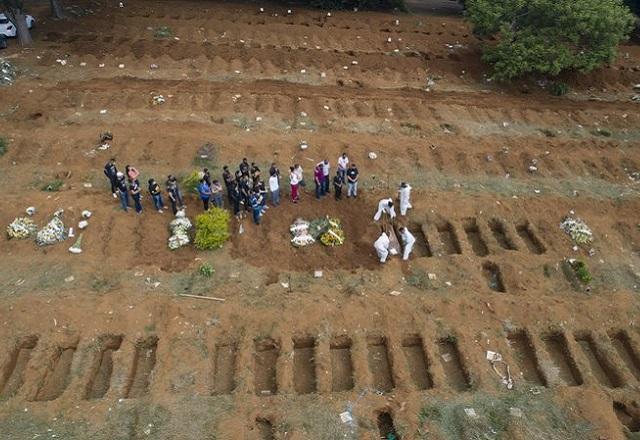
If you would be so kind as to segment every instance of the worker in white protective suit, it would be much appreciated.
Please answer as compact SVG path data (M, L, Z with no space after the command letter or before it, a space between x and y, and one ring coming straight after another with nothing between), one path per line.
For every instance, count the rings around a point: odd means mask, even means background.
M403 244L403 259L404 261L408 260L411 253L416 240L409 230L405 227L401 227L399 230L400 234Z
M374 216L374 221L379 221L383 213L388 214L392 220L396 217L395 208L394 210L393 200L390 198L380 200L376 214Z
M398 192L399 196L400 208L400 214L405 217L407 210L412 208L410 201L410 194L412 187L405 182L402 182Z
M381 263L385 263L387 258L389 254L390 239L387 233L383 231L378 239L374 242L374 248L375 248Z

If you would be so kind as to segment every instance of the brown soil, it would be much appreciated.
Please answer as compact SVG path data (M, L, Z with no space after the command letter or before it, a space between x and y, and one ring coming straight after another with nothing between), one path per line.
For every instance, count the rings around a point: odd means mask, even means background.
M37 19L33 48L21 50L13 45L2 53L20 69L20 79L0 92L0 135L9 139L9 149L0 159L0 224L7 225L30 205L38 208L33 220L42 227L57 208L65 208L64 224L76 227L84 208L92 211L80 256L67 252L72 241L40 249L32 240L0 240L0 251L7 261L0 269L0 430L7 438L132 439L220 438L365 439L396 432L404 438L449 438L419 417L426 402L509 393L484 357L487 350L498 351L510 365L517 393L534 389L555 402L573 422L589 422L589 438L619 439L639 426L636 393L640 383L640 333L637 328L640 252L639 206L640 110L630 98L640 79L640 48L631 42L622 46L617 61L589 75L564 75L572 93L557 99L532 79L505 86L486 81L487 67L480 61L481 43L450 3L435 0L409 14L372 12L327 12L279 5L246 3L175 1L104 2L100 0L69 5L67 20L51 21L46 2L29 5ZM280 207L268 209L261 225L233 220L231 241L215 252L167 248L169 213L154 213L147 195L143 214L123 213L109 191L101 169L110 156L141 169L143 188L151 176L162 182L169 173L184 176L205 164L218 179L224 163L234 167L245 156L266 170L274 160L283 172L293 163L301 163L309 184L313 165L326 157L333 162L345 150L362 174L358 199L315 199L309 185L299 204L291 204L285 187ZM400 220L418 239L409 263L394 257L382 267L372 246L380 227L372 219L379 199L394 196L400 181L412 184L412 210ZM289 225L298 217L309 219L327 215L341 218L347 239L343 247L291 247ZM571 210L590 225L596 240L578 248L557 225ZM567 257L586 261L593 278L589 288L562 271ZM202 210L199 199L187 195L187 215L192 219ZM115 134L110 150L96 150L100 132ZM199 148L208 141L215 146L206 161L198 155ZM180 297L180 293L221 297L226 302ZM40 190L56 179L64 184L57 193ZM205 262L215 269L210 279L198 273ZM350 407L355 421L343 423L338 416ZM169 38L155 35L161 25L171 29ZM509 431L508 438L529 438L526 433ZM166 98L164 105L152 103L158 93Z

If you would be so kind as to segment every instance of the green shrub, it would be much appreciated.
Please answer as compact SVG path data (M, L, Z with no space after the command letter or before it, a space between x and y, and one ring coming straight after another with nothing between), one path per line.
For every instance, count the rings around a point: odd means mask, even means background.
M8 140L4 137L0 136L0 156L2 156L7 152L9 144Z
M585 284L589 284L592 280L592 276L589 271L587 265L583 262L579 260L574 260L571 264L574 271L577 277L581 282Z
M61 191L60 190L64 184L64 181L60 179L55 179L55 180L45 183L41 188L42 191L53 192Z
M200 171L193 171L185 177L184 177L182 182L184 191L198 194L198 190L197 188L200 182L202 175Z
M589 72L615 60L618 44L627 39L634 26L634 17L621 0L538 0L534 1L520 0L466 0L466 5L469 19L473 25L475 34L497 41L485 45L482 58L493 66L493 79L506 80L531 74L558 75L561 71L573 70Z
M209 278L213 275L214 271L214 269L212 265L208 263L205 263L199 266L199 274L204 277Z
M196 233L194 242L197 249L205 250L219 248L230 238L230 215L229 211L219 208L211 208L210 210L196 217L195 222Z
M566 95L569 91L569 85L563 82L554 82L550 85L549 90L549 92L554 96L562 96Z

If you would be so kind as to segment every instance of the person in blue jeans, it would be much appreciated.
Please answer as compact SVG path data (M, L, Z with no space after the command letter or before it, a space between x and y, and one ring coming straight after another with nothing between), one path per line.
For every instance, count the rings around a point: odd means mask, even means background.
M207 211L209 210L209 201L212 194L211 189L207 183L204 178L200 179L200 183L198 185L197 189L204 206L204 210Z
M148 180L148 190L152 198L155 208L159 213L163 213L163 209L165 208L162 198L160 185L152 178Z
M178 209L183 209L184 207L180 191L179 190L176 177L170 174L166 183L168 195L171 205L174 216L176 214Z
M223 190L222 186L218 180L213 180L211 186L212 200L214 205L218 208L223 208Z
M130 180L129 188L134 202L135 209L137 214L141 214L143 209L141 203L141 190L138 179Z
M128 211L129 201L129 195L125 177L122 172L117 172L116 181L116 187L120 201L122 209L126 212Z
M325 195L323 190L324 186L323 181L324 178L322 168L320 165L317 165L314 170L314 175L315 191L316 199L320 199L321 197Z
M260 225L260 218L262 214L262 206L259 200L259 199L255 193L251 192L251 193L249 197L249 201L252 211L253 216L253 220L256 225Z

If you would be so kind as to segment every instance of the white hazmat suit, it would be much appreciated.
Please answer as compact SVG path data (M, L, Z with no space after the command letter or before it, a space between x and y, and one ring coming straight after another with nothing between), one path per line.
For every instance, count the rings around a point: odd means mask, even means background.
M408 260L415 242L416 240L415 238L407 228L404 228L401 232L401 237L404 246L403 251L403 260Z
M390 198L380 200L376 214L374 216L374 221L379 221L383 213L387 213L393 220L396 216L395 210L393 205L389 206L389 203L393 203L393 200Z
M401 186L398 192L399 193L400 209L400 214L405 217L407 210L413 208L410 202L410 198L411 186L405 183L404 186Z
M374 248L375 248L381 263L385 263L389 253L390 240L388 235L384 232L382 232L381 236L376 240L374 244Z

